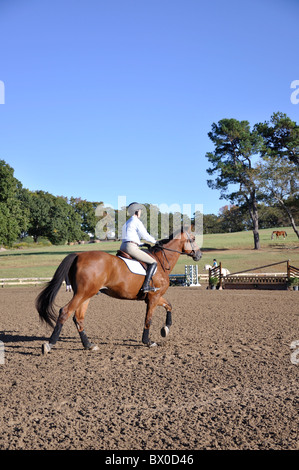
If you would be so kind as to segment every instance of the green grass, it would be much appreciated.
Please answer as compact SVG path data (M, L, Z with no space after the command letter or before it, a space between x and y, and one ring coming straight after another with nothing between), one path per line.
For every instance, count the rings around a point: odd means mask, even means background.
M271 240L271 236L273 229L263 229L259 231L261 248L260 250L254 250L253 235L251 231L222 234L218 234L204 235L202 248L203 254L203 258L199 263L199 267L205 264L212 264L213 259L216 258L218 262L222 261L222 266L230 270L231 273L266 265L290 259L292 265L299 267L299 240L291 227L279 227L274 230L284 230L288 233L286 239L280 238ZM286 272L286 265L282 264L281 265L273 266L260 270L260 272Z
M226 234L204 234L202 247L203 255L202 259L198 262L199 272L203 272L204 264L212 264L214 258L222 262L222 266L234 272L265 265L289 259L293 265L299 267L299 240L291 228L284 228L288 234L286 239L271 240L272 229L260 230L261 250L253 250L253 237L252 232L241 232ZM32 247L5 251L0 253L0 278L45 277L52 277L61 260L69 253L82 251L101 250L115 254L121 242L100 242L102 243L71 246L54 246ZM185 264L195 264L190 257L181 256L172 273L184 273ZM286 272L286 265L279 265L262 270L266 272Z
M210 234L204 235L203 245L203 249L233 249L231 250L240 249L253 249L254 246L253 241L253 236L252 231L244 231L242 232L220 234ZM299 240L291 227L279 227L274 230L284 230L287 232L287 236L285 240L281 237L280 238L271 240L273 229L263 229L259 231L261 247L261 249L268 249L289 247L290 248L299 246Z

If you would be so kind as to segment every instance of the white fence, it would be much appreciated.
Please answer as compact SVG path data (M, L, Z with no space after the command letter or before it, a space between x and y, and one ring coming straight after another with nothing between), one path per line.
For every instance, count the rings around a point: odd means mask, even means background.
M193 286L200 285L199 282L208 282L209 278L209 274L206 273L202 274L197 272L199 271L191 267L195 268L198 266L194 266L190 265L185 267L185 274L173 274L169 275L170 283L170 285L174 286L176 285L189 286Z
M3 289L4 286L9 286L32 285L37 285L45 283L51 280L51 278L44 278L38 277L40 278L0 278L0 285Z
M34 278L0 278L0 288L4 288L6 286L16 286L16 287L20 286L31 285L35 286L49 282L52 278L40 277ZM184 274L178 274L176 275L174 274L169 276L172 285L178 284L187 285L189 284L188 279L188 275ZM199 281L208 282L209 275L205 273L203 274L201 273L196 276ZM196 285L196 281L192 281L194 282L190 284ZM65 284L65 282L62 283Z

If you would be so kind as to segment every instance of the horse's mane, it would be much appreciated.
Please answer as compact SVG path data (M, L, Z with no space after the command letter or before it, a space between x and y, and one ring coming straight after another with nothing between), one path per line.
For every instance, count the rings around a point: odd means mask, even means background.
M170 238L165 238L158 241L156 245L153 246L150 250L150 251L154 253L163 249L163 245L167 244L170 241L176 238L178 235L183 233L189 229L186 227L182 227L182 228L175 231L168 237Z
M171 240L177 237L178 234L181 234L186 230L183 226L182 228L177 230L171 234L169 238L165 238L159 241L159 244L162 245L166 244Z

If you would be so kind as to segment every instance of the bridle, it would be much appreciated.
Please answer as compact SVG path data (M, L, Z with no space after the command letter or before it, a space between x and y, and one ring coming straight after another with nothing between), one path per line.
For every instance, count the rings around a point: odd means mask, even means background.
M162 267L164 271L166 270L170 270L170 264L168 259L165 253L165 249L167 251L178 253L181 255L191 256L192 257L195 255L196 251L194 244L195 242L191 238L187 232L183 232L186 233L187 237L192 249L193 250L189 253L184 252L166 247L158 242L154 245L153 249L157 248L158 249L162 251L163 255L163 263L160 261ZM165 265L164 261L166 261L169 267L165 267Z
M191 240L191 238L187 232L185 232L190 243L192 250L190 253L183 252L178 250L173 250L175 249L168 248L158 242L157 242L155 246L163 250L171 251L174 252L188 256L194 256L194 255L196 251L194 245L194 240Z

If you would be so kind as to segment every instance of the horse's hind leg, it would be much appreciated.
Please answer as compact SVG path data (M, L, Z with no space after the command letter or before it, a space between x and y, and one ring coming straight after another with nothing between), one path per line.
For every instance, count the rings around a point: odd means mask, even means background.
M49 353L58 340L61 332L62 327L72 313L78 308L79 308L82 302L82 297L75 295L72 299L67 305L60 309L58 318L55 326L49 341L43 344L42 349L43 354Z
M82 344L85 350L98 350L98 346L90 342L84 330L84 316L87 309L89 303L89 299L86 301L77 309L73 318L73 320L79 333Z
M60 309L60 311L59 316L51 336L48 342L45 342L42 346L42 353L45 354L49 353L58 340L60 335L63 324L59 320L60 314L62 309Z

